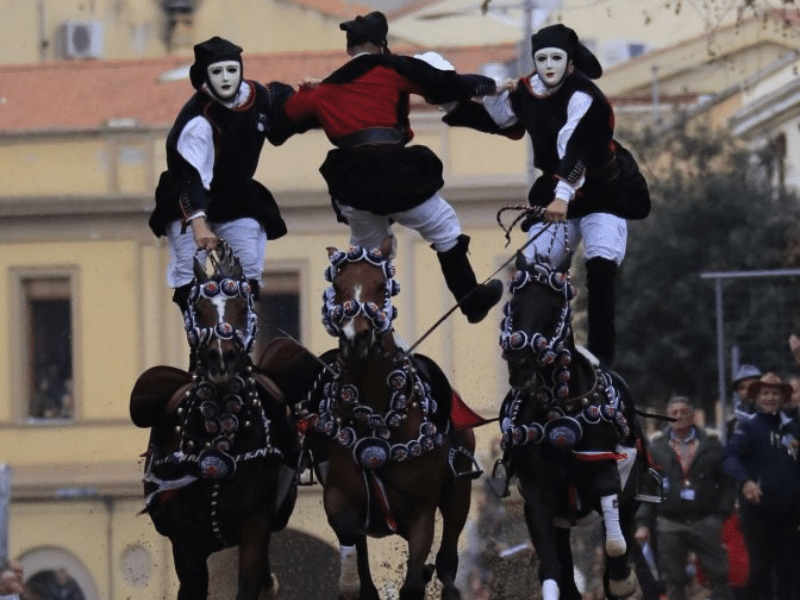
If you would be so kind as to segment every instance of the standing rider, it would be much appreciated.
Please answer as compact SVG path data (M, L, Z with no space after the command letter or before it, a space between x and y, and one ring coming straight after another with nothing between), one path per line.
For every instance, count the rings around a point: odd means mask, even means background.
M273 196L263 185L253 179L265 138L275 145L283 143L293 132L282 111L283 102L293 88L276 81L265 86L254 81L243 79L242 48L220 37L214 37L193 47L195 59L190 71L190 80L196 92L183 107L167 137L166 146L168 170L162 173L156 193L156 206L149 223L156 236L166 235L171 252L167 274L168 285L174 289L173 301L185 312L193 278L193 260L197 249L214 250L220 237L226 239L239 261L257 299L264 264L267 239L277 239L286 233L286 227Z
M475 103L463 103L443 119L451 125L464 125L518 139L527 131L532 141L534 166L541 172L527 196L531 205L545 207L544 223L535 223L529 230L529 237L539 236L526 250L527 258L544 257L555 267L562 265L583 238L588 294L588 349L606 365L612 365L615 351L615 276L626 251L627 227L625 219L646 217L650 207L647 186L632 156L614 138L614 115L608 100L591 80L601 77L602 68L594 55L581 43L573 30L560 24L542 28L532 38L534 73L521 79L500 95L483 97L483 110Z
M336 148L329 152L320 170L325 179L338 217L350 225L352 245L376 248L390 234L393 221L415 230L436 250L445 281L471 324L481 321L502 297L503 285L497 278L479 285L467 255L469 237L463 234L455 211L438 193L444 184L441 161L429 148L419 145L408 146L414 135L409 123L409 96L416 93L431 103L439 104L495 92L495 81L479 75L461 75L452 70L441 70L417 58L391 54L387 45L388 24L384 15L377 11L340 24L347 36L347 51L351 59L321 82L302 85L286 104L286 115L295 122L320 126Z

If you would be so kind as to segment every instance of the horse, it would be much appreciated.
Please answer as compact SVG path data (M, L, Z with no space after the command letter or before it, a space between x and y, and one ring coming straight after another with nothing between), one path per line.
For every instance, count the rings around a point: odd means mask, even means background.
M475 442L473 429L455 429L450 418L452 404L464 407L437 365L424 355L404 353L394 335L391 323L398 314L390 299L399 292L392 261L393 239L390 235L376 250L353 246L347 252L328 247L330 263L325 275L331 285L324 294L323 321L328 333L338 338L338 348L319 357L325 364L309 396L306 424L309 446L323 490L324 511L341 547L340 598L346 600L376 600L380 597L371 577L366 538L399 535L407 541L408 555L405 578L399 591L400 600L422 600L434 571L442 585L442 600L458 600L461 595L455 584L458 561L457 543L470 509L471 481L481 473L473 457ZM433 566L425 563L434 541L437 508L442 518L441 542Z
M570 545L570 527L587 521L592 514L601 514L605 530L604 548L606 563L603 581L609 598L626 598L635 592L638 585L636 575L628 563L633 541L634 519L639 503L638 490L653 476L647 465L644 438L637 422L634 401L622 378L604 366L587 351L575 345L571 322L571 301L576 293L567 273L558 270L538 258L530 262L519 251L510 285L511 299L505 304L500 339L503 357L507 363L511 389L501 406L500 419L504 457L497 462L494 484L503 483L501 494L507 495L508 477L515 476L523 499L526 524L539 560L539 575L544 600L581 600L573 576L573 562Z
M206 266L195 256L195 276L185 316L185 327L192 354L191 374L165 365L151 368L138 378L131 396L131 416L136 426L152 428L144 466L145 509L157 531L171 541L174 565L179 582L178 600L206 600L209 585L208 556L223 549L238 546L239 558L237 600L256 600L264 590L269 598L276 598L279 583L270 570L269 551L271 533L285 529L296 499L296 468L300 445L290 420L285 398L274 381L254 370L249 354L257 331L252 292L238 260L223 240L217 250L207 253L214 272L206 273Z

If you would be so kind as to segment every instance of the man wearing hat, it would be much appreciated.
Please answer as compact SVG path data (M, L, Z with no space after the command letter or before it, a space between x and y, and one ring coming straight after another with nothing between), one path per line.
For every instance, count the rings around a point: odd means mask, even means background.
M563 265L583 238L588 292L588 349L606 364L612 365L615 351L615 276L626 251L627 231L626 219L644 218L649 212L650 202L647 185L630 153L613 138L614 116L610 103L592 80L601 77L602 68L593 54L581 43L573 29L557 23L543 28L532 36L534 72L511 85L509 90L497 96L484 97L482 111L473 103L463 103L443 119L451 125L464 125L518 139L527 131L532 142L534 166L542 172L529 191L528 199L531 205L545 207L544 223L522 225L536 241L525 250L528 257L548 257L552 265Z
M293 125L285 117L281 106L293 89L285 84L274 82L266 86L243 78L242 48L220 37L214 37L193 47L195 60L190 70L190 81L196 91L180 112L166 139L167 170L161 176L156 192L156 206L150 218L150 226L157 236L166 236L170 250L170 261L167 274L168 285L175 290L173 300L185 311L193 276L193 261L196 250L214 250L220 237L227 241L238 258L257 298L265 257L266 239L276 239L287 232L274 197L263 185L253 179L265 138L275 145L280 145L294 132Z
M740 512L743 532L750 559L750 574L748 580L746 597L751 600L793 600L800 597L800 571L795 564L800 551L800 464L797 459L800 446L800 425L780 410L791 394L791 386L782 382L777 374L769 372L748 387L748 398L755 403L755 413L740 417L726 449L725 470L737 480L740 492Z
M321 127L335 147L329 152L320 170L326 182L338 217L350 226L351 244L377 248L390 233L393 222L415 230L435 249L446 282L470 323L480 322L502 297L503 285L497 278L480 285L467 256L469 237L463 234L456 212L438 193L444 184L441 161L428 147L409 144L415 135L409 124L410 96L415 93L434 105L496 92L495 80L479 75L461 75L450 69L439 69L418 58L391 54L387 43L388 25L384 15L376 11L339 25L346 34L349 61L320 82L302 85L286 104L286 116L300 124L311 123Z
M751 383L759 380L762 374L759 368L753 365L747 364L743 364L736 371L730 384L729 388L733 396L733 403L734 415L726 422L726 440L730 440L738 418L754 413L755 407L748 399L748 389Z

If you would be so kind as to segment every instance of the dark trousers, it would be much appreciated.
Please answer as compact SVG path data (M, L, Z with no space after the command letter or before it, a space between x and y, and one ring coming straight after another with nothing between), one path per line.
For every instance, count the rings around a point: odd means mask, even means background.
M687 562L690 551L695 554L704 570L711 593L712 600L732 600L731 590L728 584L728 568L727 553L721 542L722 518L712 515L690 524L683 524L659 517L657 524L658 548L658 562L666 588L668 600L687 600L687 586L690 581L687 571Z
M778 514L765 511L744 502L740 509L742 529L750 560L750 574L746 588L745 596L749 600L800 600L800 569L797 564L800 553L800 535L798 531L796 519L791 515Z

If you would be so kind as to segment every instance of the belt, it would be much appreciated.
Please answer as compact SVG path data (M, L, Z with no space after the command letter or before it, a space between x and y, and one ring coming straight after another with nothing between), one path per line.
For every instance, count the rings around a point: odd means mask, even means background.
M387 127L373 127L354 131L341 137L336 141L336 145L340 148L349 149L367 145L386 144L391 144L398 145L406 142L406 138L403 132L395 128Z

